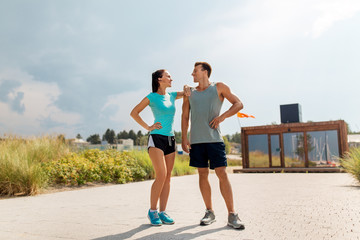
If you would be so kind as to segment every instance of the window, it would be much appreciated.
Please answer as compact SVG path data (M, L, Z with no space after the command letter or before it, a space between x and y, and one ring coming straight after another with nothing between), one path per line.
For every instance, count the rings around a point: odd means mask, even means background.
M268 145L268 139L267 134L263 134L261 135L250 135L248 136L249 150L249 167L269 167Z
M308 145L308 151L309 167L334 167L339 166L338 158L339 156L338 135L336 130L330 130L326 131L315 131L307 133Z
M304 134L301 132L295 132L291 133L285 133L283 134L284 140L284 149L285 163L285 167L305 167L305 160L304 139Z

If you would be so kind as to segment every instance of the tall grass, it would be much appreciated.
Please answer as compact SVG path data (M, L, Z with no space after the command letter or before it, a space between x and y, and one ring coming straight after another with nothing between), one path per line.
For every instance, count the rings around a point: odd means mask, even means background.
M176 154L175 159L173 170L172 172L172 176L179 176L191 174L194 174L196 169L192 167L189 166L189 156L185 155L180 155ZM155 178L155 172L153 168L151 160L147 151L143 150L144 151L133 151L129 154L139 161L139 163L144 169L147 174L145 179L151 179Z
M139 181L145 179L153 179L155 175L149 155L146 151L119 152L115 150L105 150L107 151L93 150L77 151L70 146L61 138L48 136L25 139L18 138L14 136L10 136L0 140L0 195L34 195L38 193L40 189L52 185L60 184L63 185L79 185L91 182L103 182L124 183L134 181ZM189 156L176 156L174 167L172 174L176 176L195 173L195 169L188 166Z
M340 159L341 164L345 171L349 173L356 179L360 182L360 148L352 148L344 157Z
M175 160L174 167L172 173L173 176L177 176L188 175L196 173L196 168L192 167L189 166L189 160L190 160L188 155L176 155Z
M22 139L15 136L10 136L0 141L0 195L33 195L37 193L41 187L45 186L47 177L42 170L41 163L60 158L69 152L69 147L62 141L56 137L47 136L28 139Z

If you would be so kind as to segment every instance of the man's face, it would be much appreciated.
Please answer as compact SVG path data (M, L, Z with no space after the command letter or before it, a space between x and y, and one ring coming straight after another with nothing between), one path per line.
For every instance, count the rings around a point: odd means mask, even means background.
M194 82L198 82L206 76L207 72L204 70L203 70L201 65L197 65L194 69L192 73L193 79L194 77Z

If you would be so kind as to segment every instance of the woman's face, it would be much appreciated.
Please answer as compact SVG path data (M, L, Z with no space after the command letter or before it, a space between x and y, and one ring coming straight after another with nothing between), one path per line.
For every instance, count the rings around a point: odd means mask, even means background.
M164 75L160 78L159 79L159 83L165 85L165 87L171 87L171 82L173 81L171 77L171 76L168 71L166 71L162 74Z

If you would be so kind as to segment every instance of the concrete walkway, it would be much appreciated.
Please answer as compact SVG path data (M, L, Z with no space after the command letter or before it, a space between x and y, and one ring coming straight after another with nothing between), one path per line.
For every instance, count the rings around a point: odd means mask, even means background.
M342 173L271 173L267 174L229 174L233 187L236 208L241 218L246 224L246 230L235 230L226 226L227 216L226 207L219 190L216 175L211 174L210 179L213 189L213 203L217 221L209 226L199 226L199 221L205 210L198 187L197 175L172 178L172 187L168 207L168 214L174 218L176 223L170 226L153 227L149 225L146 215L149 205L149 193L152 181L134 183L91 188L81 190L39 195L34 197L25 197L0 200L0 239L44 239L48 240L63 239L93 239L102 240L125 239L257 239L352 239L360 239L360 188L348 174Z

